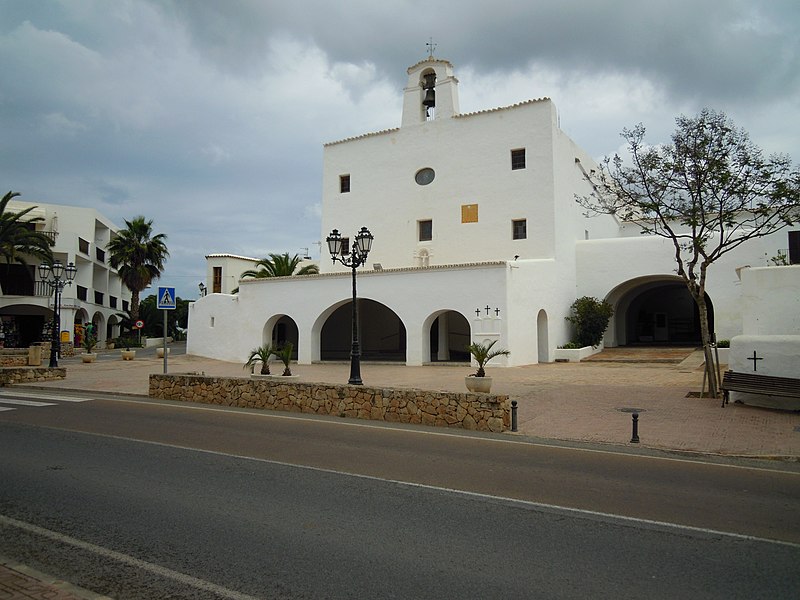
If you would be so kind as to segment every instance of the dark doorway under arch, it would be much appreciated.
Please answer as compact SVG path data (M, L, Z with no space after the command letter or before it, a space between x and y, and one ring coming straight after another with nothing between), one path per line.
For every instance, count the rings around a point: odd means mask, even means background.
M361 357L361 361L406 361L406 329L397 314L385 305L369 299L359 299L358 310L359 321L358 325ZM349 360L352 342L352 300L338 307L327 319L321 330L320 347L320 360Z
M467 347L470 343L471 333L469 322L463 315L455 311L445 311L437 316L431 325L429 334L430 352L430 362L460 362L469 363L471 358Z
M625 344L668 345L701 345L699 310L684 283L673 281L665 282L650 282L634 289L628 295L628 306L625 314L626 328ZM714 331L713 305L707 294L706 299L710 331Z

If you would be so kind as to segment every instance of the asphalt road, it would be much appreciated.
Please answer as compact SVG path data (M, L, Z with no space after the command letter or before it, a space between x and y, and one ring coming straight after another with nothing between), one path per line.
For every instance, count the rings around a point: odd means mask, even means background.
M11 405L11 392L2 390L0 405L16 407L0 414L0 553L98 592L118 598L479 598L616 598L621 596L729 598L792 597L800 587L796 566L800 553L800 476L794 467L775 469L536 445L507 436L441 434L437 431L358 424L347 421L117 399L68 402L16 393L15 398L52 406Z

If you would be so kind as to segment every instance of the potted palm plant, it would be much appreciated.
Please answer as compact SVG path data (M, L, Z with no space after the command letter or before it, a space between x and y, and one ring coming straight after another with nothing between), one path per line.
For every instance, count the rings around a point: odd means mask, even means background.
M251 351L243 368L250 368L252 372L257 363L261 363L260 375L265 376L270 375L269 364L270 357L275 353L275 348L269 344L265 344L252 350Z
M275 356L283 363L284 369L282 376L288 377L292 376L290 368L290 362L293 350L293 343L288 342L271 353Z
M493 346L497 343L497 339L489 343L472 343L467 347L472 357L478 364L478 368L476 372L466 377L465 382L467 389L471 392L480 392L489 393L492 385L492 378L486 376L484 367L493 357L510 355L510 351L503 349L499 349L493 350Z
M86 331L82 340L82 345L85 351L81 356L82 363L93 363L97 355L93 351L97 344L97 339L92 331Z
M135 358L136 350L131 348L132 344L131 339L127 337L123 338L120 338L120 345L122 345L124 349L121 350L121 356L123 360L134 360Z

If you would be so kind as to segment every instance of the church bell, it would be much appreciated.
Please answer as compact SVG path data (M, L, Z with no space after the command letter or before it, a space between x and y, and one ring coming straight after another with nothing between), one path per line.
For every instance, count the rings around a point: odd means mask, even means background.
M427 90L422 103L428 109L435 107L435 89L434 91L436 77L434 73L429 73L424 76L425 82L424 80L423 89Z

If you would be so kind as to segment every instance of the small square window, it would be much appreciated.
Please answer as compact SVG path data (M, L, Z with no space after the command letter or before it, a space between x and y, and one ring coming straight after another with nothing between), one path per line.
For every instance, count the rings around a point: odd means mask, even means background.
M341 249L340 254L344 256L349 255L350 253L350 244L349 237L343 237L341 240Z
M419 241L432 241L432 220L423 220L418 222L418 237Z
M518 220L512 220L512 237L514 240L527 238L527 223L526 219L522 219Z
M511 150L511 170L526 169L526 152L524 148L520 149Z
M350 174L340 175L340 193L350 193Z

